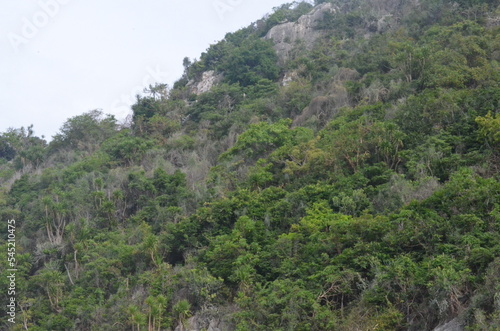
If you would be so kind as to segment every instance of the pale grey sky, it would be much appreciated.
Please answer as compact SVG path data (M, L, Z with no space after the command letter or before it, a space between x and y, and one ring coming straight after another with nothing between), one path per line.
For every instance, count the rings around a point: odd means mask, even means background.
M0 8L0 132L4 132L10 127L17 128L34 124L35 134L50 139L68 118L98 108L122 120L129 112L136 94L150 83L159 82L171 84L182 75L182 60L185 56L196 58L212 44L223 38L226 33L235 31L261 18L273 8L290 1L278 0L123 0L119 1L99 0L38 0L34 1L3 1Z

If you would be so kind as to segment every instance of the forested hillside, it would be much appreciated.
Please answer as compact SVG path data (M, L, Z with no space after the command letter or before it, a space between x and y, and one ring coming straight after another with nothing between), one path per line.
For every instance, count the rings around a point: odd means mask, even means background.
M69 119L49 143L33 134L33 127L8 130L0 134L0 228L3 251L7 252L8 220L16 220L16 279L17 323L13 326L3 314L0 328L7 330L307 330L431 330L452 320L470 330L500 330L500 6L496 0L335 0L285 4L264 18L210 46L198 59L184 59L184 75L172 86L160 83L149 87L132 107L130 121L123 123L97 109ZM8 302L9 278L0 277L1 302ZM9 269L7 258L1 258L1 270Z

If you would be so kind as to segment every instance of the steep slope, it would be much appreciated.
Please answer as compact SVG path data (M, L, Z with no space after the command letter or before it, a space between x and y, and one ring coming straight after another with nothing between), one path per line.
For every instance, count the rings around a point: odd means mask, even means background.
M114 118L95 110L69 119L50 144L33 135L32 128L13 130L0 134L0 213L2 233L9 234L7 220L16 220L16 283L17 323L14 327L2 314L2 328L17 330L383 330L442 330L448 328L484 330L500 328L498 299L500 254L500 71L499 7L495 1L416 1L336 0L282 5L268 16L210 46L197 60L184 59L185 73L171 88L162 83L151 86L132 108L132 120L120 126ZM2 288L9 288L9 278L1 277ZM8 259L1 259L2 270L8 270ZM6 291L1 294L3 302L10 300Z
M332 3L324 3L314 8L310 13L300 16L296 22L286 22L275 26L270 29L264 39L269 39L273 41L276 52L281 62L285 63L290 59L291 55L290 53L296 48L296 44L301 43L306 50L311 50L313 47L316 40L322 35L321 31L317 28L320 22L325 18L325 14L334 14L337 10Z

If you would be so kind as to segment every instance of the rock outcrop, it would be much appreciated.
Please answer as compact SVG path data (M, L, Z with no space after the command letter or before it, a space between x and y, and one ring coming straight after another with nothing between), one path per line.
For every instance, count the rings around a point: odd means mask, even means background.
M314 46L314 42L322 35L322 32L316 28L318 24L323 18L326 13L333 13L337 10L332 3L325 3L315 7L310 13L302 16L295 22L288 22L277 25L270 29L264 39L273 40L275 45L274 47L281 62L283 63L290 58L291 52L298 43L302 43L306 49L310 49Z
M459 322L460 321L456 318L447 323L437 327L432 331L464 331L464 326Z
M193 316L186 321L184 325L180 324L176 327L174 331L229 331L234 330L234 326L228 323L219 317L213 317L201 316L204 314L198 314Z
M190 93L199 95L206 92L210 91L212 87L216 85L222 81L223 77L221 74L217 74L213 69L209 71L203 72L202 76L200 81L190 80L187 85L190 89Z

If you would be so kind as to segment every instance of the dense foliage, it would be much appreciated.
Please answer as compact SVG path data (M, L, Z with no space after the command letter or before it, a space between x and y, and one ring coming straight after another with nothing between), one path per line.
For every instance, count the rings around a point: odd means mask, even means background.
M34 135L33 127L9 130L0 134L0 232L7 235L7 219L17 220L17 323L11 330L172 330L196 322L200 329L219 323L230 330L429 330L454 318L471 330L496 330L500 328L500 8L495 1L422 1L334 0L336 11L325 14L316 27L321 36L310 50L300 45L282 66L270 40L261 39L272 27L285 21L294 22L313 7L305 2L276 7L274 13L210 46L198 61L184 60L185 74L171 89L164 84L151 85L132 107L132 123L124 125L96 110L69 119L50 143ZM191 88L210 69L224 78L207 92L195 95ZM8 278L1 277L0 288L8 288ZM7 259L0 260L1 270L7 270ZM2 328L9 328L7 317L2 316ZM5 290L0 295L6 303Z

